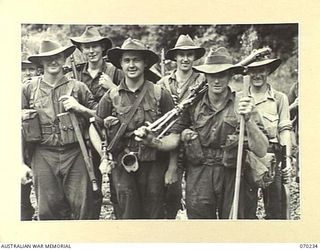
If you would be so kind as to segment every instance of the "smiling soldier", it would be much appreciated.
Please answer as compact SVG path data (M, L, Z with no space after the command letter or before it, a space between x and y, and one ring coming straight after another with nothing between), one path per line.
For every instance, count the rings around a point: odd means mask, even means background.
M148 122L152 122L173 108L173 101L168 91L153 83L145 79L145 71L158 61L158 56L152 51L146 48L144 44L139 40L128 38L120 48L113 48L108 51L108 57L112 64L118 68L123 70L125 77L119 86L110 90L103 97L99 103L97 110L97 116L105 121L113 119L116 128L108 127L110 145L114 144L116 146L110 149L113 154L117 164L111 173L115 186L120 213L120 219L159 219L164 218L164 178L167 165L167 157L156 150L141 144L134 140L134 136L133 131ZM125 160L128 152L134 152L128 155L134 160L130 165ZM111 129L116 132L112 134Z

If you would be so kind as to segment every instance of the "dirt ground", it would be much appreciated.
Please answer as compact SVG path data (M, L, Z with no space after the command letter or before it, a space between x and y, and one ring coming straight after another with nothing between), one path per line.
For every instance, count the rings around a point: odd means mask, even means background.
M290 185L290 191L291 197L290 202L291 220L300 220L300 183L297 183L294 177ZM100 220L111 220L115 219L112 205L110 201L110 194L108 178L104 177L103 181L102 190L103 195L104 195L102 208L101 209ZM256 215L259 220L263 220L265 216L265 212L264 207L262 193L260 189L258 192L258 204L257 211ZM177 215L176 220L187 220L186 210L179 210ZM35 208L37 210L37 206L34 191L33 189L31 195L31 200L32 204ZM185 183L182 184L183 194L185 198ZM37 219L37 212L36 213L34 218ZM184 205L184 199L183 197L182 202Z

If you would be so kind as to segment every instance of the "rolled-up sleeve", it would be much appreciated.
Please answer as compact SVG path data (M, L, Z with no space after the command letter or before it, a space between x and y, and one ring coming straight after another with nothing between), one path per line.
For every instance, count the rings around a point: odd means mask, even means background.
M278 111L279 115L278 132L280 133L285 130L291 130L292 128L292 122L290 121L289 104L287 96L285 94L281 93L281 98L279 98Z
M81 104L90 109L95 110L97 106L97 102L96 102L92 93L87 86L87 85L81 82L78 82L79 86L80 86L81 100Z

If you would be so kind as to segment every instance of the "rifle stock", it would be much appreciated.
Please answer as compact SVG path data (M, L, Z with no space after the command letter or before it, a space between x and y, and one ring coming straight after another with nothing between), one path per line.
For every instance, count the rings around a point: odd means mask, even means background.
M98 187L94 173L93 166L91 158L90 158L87 150L86 145L82 136L82 134L79 125L78 120L75 114L71 111L69 113L71 119L72 125L74 128L75 133L83 156L84 158L85 164L90 180L92 183L93 191L97 191L98 189Z

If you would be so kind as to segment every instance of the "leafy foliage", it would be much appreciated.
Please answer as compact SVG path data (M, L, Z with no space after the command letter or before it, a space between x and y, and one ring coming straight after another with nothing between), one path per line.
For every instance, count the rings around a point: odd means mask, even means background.
M290 86L297 81L298 57L298 24L243 24L221 25L102 25L97 25L102 35L111 38L114 46L120 46L126 38L131 37L139 39L146 43L150 48L160 55L162 49L167 50L174 47L177 39L180 34L189 34L197 44L205 48L207 52L212 48L217 48L221 46L227 47L230 52L233 55L235 63L239 61L250 53L254 49L266 46L272 48L272 57L278 57L282 59L282 65L270 77L271 84L278 90L288 93ZM85 25L45 24L22 24L22 41L21 45L22 55L22 60L26 59L27 55L37 53L40 41L45 38L58 41L63 45L71 44L69 37L80 36L85 29ZM82 62L85 60L80 52L76 50L75 56L76 62ZM168 63L167 70L170 71L175 66L174 63ZM197 64L203 63L204 57L197 62ZM239 76L235 81L242 80Z

